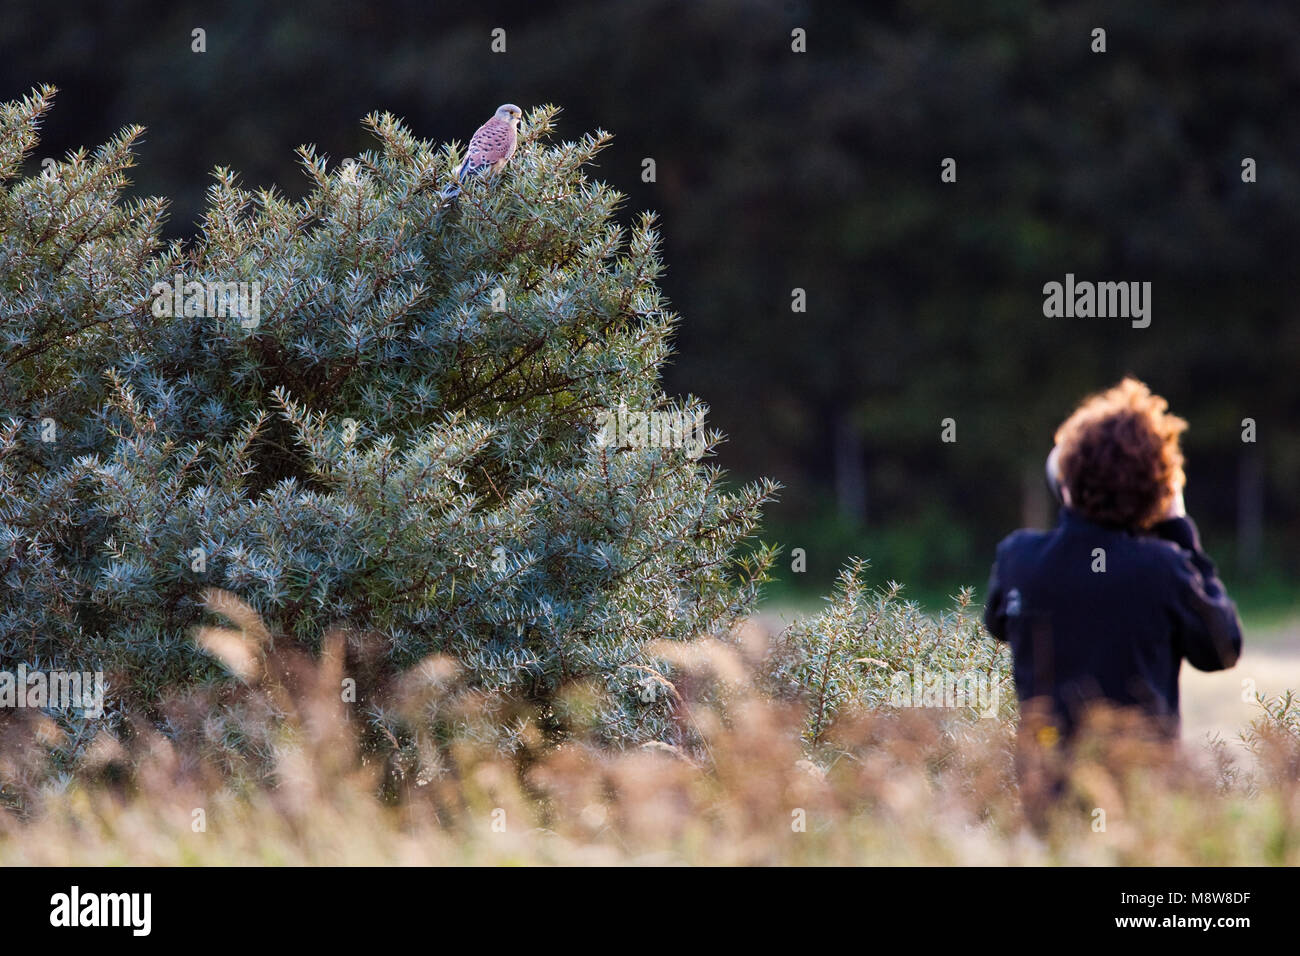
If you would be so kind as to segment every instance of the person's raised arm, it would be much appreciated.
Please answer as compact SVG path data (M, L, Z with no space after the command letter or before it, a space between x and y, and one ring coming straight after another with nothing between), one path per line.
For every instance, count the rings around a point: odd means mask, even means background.
M1006 597L998 576L998 564L1003 547L999 545L997 557L994 562L991 572L984 614L985 627L992 636L1000 641L1006 640Z
M1222 670L1233 666L1241 655L1242 631L1236 608L1219 579L1214 564L1201 548L1198 531L1192 519L1184 514L1181 489L1170 509L1170 515L1152 528L1153 533L1178 545L1184 559L1176 564L1173 602L1182 653L1193 666L1204 671Z

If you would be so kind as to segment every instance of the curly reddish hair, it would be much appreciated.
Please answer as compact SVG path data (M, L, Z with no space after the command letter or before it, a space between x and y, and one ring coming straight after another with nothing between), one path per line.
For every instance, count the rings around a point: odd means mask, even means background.
M1088 518L1102 524L1133 529L1147 529L1165 514L1177 488L1185 482L1180 437L1188 422L1168 412L1168 402L1135 378L1127 377L1116 386L1086 399L1056 431L1059 478L1070 494L1071 506Z

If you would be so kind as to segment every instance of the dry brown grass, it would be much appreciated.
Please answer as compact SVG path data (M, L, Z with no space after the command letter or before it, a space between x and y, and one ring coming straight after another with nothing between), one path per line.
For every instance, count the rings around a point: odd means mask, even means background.
M672 690L695 745L682 749L653 744L618 752L578 738L550 743L525 707L514 711L524 746L509 755L489 743L482 724L502 719L504 703L480 698L462 686L450 663L436 659L391 684L381 705L402 712L415 728L435 714L443 730L374 742L356 705L343 703L338 690L350 659L344 636L332 635L319 659L271 651L251 621L238 629L205 632L200 641L249 680L239 691L193 693L172 703L167 735L140 720L124 743L106 736L84 749L71 776L41 774L42 762L63 743L48 719L12 721L5 727L0 779L25 810L0 813L0 864L1271 864L1300 865L1300 745L1282 726L1259 728L1257 766L1233 779L1122 731L1083 747L1063 798L1035 825L1028 821L1014 767L1013 724L940 710L844 710L812 752L802 739L807 717L802 704L765 697L754 672L763 637L756 631L674 650L686 679ZM570 702L580 712L581 687Z

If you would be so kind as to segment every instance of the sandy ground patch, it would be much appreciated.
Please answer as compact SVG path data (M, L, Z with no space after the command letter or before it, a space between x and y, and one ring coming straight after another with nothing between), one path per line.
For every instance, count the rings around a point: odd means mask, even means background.
M1181 673L1181 706L1183 721L1183 741L1193 747L1205 741L1208 733L1219 732L1235 754L1239 749L1235 741L1239 732L1262 712L1254 700L1255 690L1271 698L1289 688L1300 692L1300 632L1272 639L1262 639L1254 643L1248 633L1241 660L1230 670L1210 673L1200 672L1185 663Z

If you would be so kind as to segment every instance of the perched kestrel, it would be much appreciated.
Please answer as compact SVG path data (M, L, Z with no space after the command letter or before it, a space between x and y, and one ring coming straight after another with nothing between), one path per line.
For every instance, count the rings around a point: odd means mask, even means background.
M518 138L518 127L522 117L522 111L517 105L507 103L499 107L492 118L478 128L469 142L464 160L454 171L456 182L449 185L443 192L444 199L460 193L459 183L469 177L486 173L494 176L505 167L516 150Z

